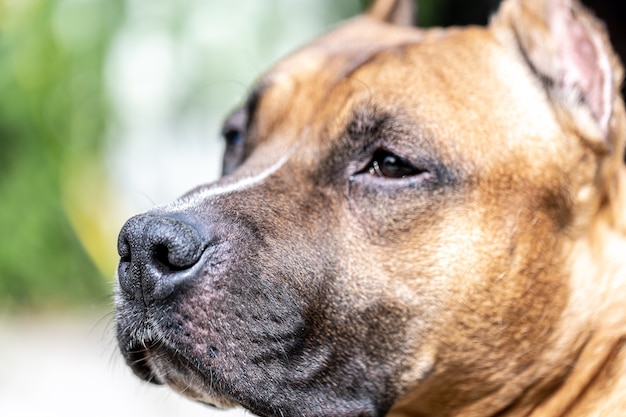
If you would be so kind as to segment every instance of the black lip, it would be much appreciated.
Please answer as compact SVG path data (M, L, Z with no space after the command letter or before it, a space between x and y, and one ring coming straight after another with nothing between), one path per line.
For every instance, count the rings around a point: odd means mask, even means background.
M142 342L138 342L134 343L129 347L124 356L128 365L139 378L153 384L159 385L163 385L164 382L160 380L149 364L149 357L150 347L156 346L156 343L152 341L146 341Z

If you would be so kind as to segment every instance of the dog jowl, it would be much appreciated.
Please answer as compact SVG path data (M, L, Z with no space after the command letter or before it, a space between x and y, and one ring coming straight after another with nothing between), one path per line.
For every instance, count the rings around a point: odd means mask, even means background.
M120 232L116 311L119 346L129 366L144 380L167 385L193 399L221 407L240 405L261 416L621 416L626 406L626 269L625 172L622 160L626 134L624 105L618 91L623 73L601 24L575 0L506 0L487 27L424 30L412 26L412 1L378 0L364 15L354 18L285 58L260 78L245 103L225 121L224 175L217 183L200 186L169 205L131 218Z

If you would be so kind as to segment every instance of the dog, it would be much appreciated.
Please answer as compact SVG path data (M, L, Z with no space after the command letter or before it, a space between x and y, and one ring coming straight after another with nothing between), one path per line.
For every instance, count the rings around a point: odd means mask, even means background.
M619 91L623 71L601 23L575 0L505 0L486 27L423 29L412 27L416 12L407 0L377 0L364 14L342 24L279 62L260 78L243 105L228 117L222 131L227 143L221 180L189 191L174 203L131 218L120 231L118 246L120 258L115 298L118 345L127 363L141 379L168 386L188 397L218 407L241 406L260 416L450 416L623 416L626 406L626 173L623 163L626 115Z

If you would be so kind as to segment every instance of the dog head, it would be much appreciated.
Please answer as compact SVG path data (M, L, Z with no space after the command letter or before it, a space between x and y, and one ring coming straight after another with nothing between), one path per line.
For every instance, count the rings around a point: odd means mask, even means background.
M618 90L622 72L599 24L579 4L564 0L507 0L487 28L423 29L411 27L411 1L377 1L366 15L351 20L284 59L261 78L245 103L225 121L224 178L197 188L170 205L130 219L119 235L119 283L116 293L118 340L127 362L142 379L167 384L193 399L220 406L241 405L262 416L381 416L393 408L401 415L453 415L462 411L482 416L538 400L567 372L567 361L576 353L588 324L574 301L573 253L590 242L597 227L623 231L622 152L624 144L624 109Z

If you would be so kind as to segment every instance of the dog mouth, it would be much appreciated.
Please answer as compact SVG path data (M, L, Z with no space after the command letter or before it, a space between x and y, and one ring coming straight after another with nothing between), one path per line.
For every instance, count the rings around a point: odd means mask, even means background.
M151 352L157 350L158 343L154 340L149 339L141 342L137 341L133 342L129 347L125 356L127 363L134 373L141 379L150 383L158 385L163 385L164 383L158 376L154 369L150 364Z
M211 407L223 409L235 407L239 403L224 395L219 393L214 389L214 385L208 387L205 382L204 372L197 363L191 360L181 351L168 345L165 340L155 339L134 340L128 347L125 354L126 362L135 374L144 381L158 385L167 385L182 395ZM209 371L213 378L215 373Z

